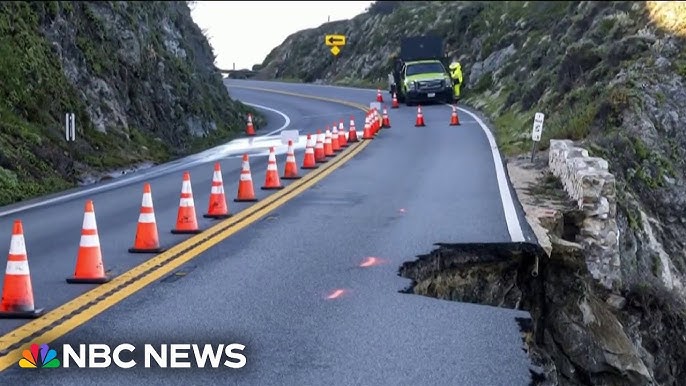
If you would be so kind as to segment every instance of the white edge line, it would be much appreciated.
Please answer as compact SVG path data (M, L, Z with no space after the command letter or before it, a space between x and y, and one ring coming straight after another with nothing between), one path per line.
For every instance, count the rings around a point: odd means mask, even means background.
M512 242L523 242L525 241L518 215L516 211L506 175L504 169L501 156L494 137L491 131L481 119L473 113L460 107L456 107L461 111L471 116L480 126L486 135L488 139L491 148L499 189L505 217L508 229Z
M281 116L285 121L285 122L280 128L266 134L263 136L269 136L280 132L286 129L290 125L291 121L288 115L278 110L268 107L252 103L242 102L241 103L261 109L269 111L277 114Z
M202 152L184 157L188 159L186 163L181 159L174 161L170 161L174 164L167 165L163 164L158 166L158 169L150 170L140 174L127 178L114 181L105 185L98 186L59 196L43 200L0 212L0 217L6 216L25 211L31 209L49 205L103 191L111 190L118 187L132 184L150 178L150 174L156 173L160 177L162 172L168 173L185 168L191 167L204 162L211 162L211 159L191 160L192 157L212 149L208 149ZM265 135L266 136L280 132L287 128L291 124L291 119L284 113L275 109L260 105L242 102L241 103L273 112L283 117L285 122L280 128ZM227 145L225 144L218 147Z

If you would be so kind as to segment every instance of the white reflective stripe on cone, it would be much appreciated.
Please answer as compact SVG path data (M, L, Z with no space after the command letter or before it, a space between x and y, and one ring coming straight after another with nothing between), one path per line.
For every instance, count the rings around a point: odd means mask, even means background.
M149 193L144 193L142 201L142 207L149 207L149 208L153 207L153 203L151 194Z
M93 229L97 229L95 214L92 212L86 212L85 211L82 225L82 229L87 229L91 230Z
M249 171L250 169L250 165L248 161L244 161L242 164L242 169L245 171Z
M213 175L213 180L219 182L223 181L222 180L222 176L220 172L219 171L215 171Z
M182 198L181 197L179 206L184 207L193 207L194 205L194 203L193 198Z
M222 186L212 186L211 190L211 194L220 194L224 193L224 191Z
M276 164L272 163L269 163L267 167L267 170L270 171L276 171L277 169L277 168Z
M6 268L6 274L9 275L22 275L22 276L30 274L29 268L28 261L24 260L25 261L8 261Z
M251 176L249 173L241 173L240 177L240 181L252 181Z
M80 246L83 247L98 247L100 246L99 237L98 235L82 235L80 241Z
M10 246L9 254L14 255L26 255L26 253L25 240L23 235L12 235L11 239Z
M139 215L139 219L138 222L141 223L155 223L156 221L154 213L142 213Z
M186 193L188 194L192 193L192 190L190 182L186 181L184 181L182 187L182 193Z

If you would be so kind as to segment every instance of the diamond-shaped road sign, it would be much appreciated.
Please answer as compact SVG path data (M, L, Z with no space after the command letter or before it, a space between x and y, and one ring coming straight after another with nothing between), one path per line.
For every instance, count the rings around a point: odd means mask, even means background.
M330 50L331 53L335 56L336 56L340 53L340 49L336 46L333 46Z

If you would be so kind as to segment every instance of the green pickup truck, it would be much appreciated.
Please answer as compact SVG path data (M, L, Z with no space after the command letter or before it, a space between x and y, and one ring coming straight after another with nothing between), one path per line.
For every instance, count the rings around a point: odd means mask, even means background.
M424 36L403 39L400 55L396 60L393 73L389 74L389 90L391 94L395 93L399 102L403 102L410 106L418 103L435 102L454 103L453 85L448 71L442 60L445 59L443 55L443 43L441 38Z

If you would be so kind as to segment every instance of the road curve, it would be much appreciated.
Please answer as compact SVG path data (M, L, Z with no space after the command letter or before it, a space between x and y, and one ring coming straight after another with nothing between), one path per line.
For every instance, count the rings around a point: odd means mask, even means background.
M461 127L448 126L450 110L441 105L422 107L428 127L414 128L415 108L389 109L392 128L384 131L353 158L314 185L253 224L207 250L181 268L182 273L152 284L59 338L50 346L66 343L162 343L181 342L241 343L247 346L248 365L240 370L174 370L172 379L164 370L139 369L106 371L62 369L31 374L13 367L0 374L2 384L40 382L52 384L144 382L154 384L189 384L211 382L246 384L355 384L516 385L529 383L528 363L514 318L526 313L496 308L442 301L397 292L410 284L396 275L399 264L431 250L435 242L503 242L529 240L532 236L507 185L502 186L503 168L495 162L491 143L477 116L461 114ZM73 269L84 200L76 198L13 214L24 220L32 276L38 306L55 307L83 293L89 286L70 286L63 282ZM355 114L360 134L363 112L332 102L258 90L264 88L366 104L374 99L375 91L318 86L231 80L228 87L233 98L277 110L290 117L290 128L312 131ZM88 197L94 199L106 266L116 275L148 258L125 252L132 240L140 204L141 184L137 182L94 193ZM176 215L181 179L179 170L150 176L161 238L167 246L184 237L169 234ZM208 204L202 188L210 185L212 162L189 166L199 214ZM239 158L221 159L227 195L232 198L238 186ZM263 182L266 158L252 159L253 177L257 187ZM270 125L263 132L281 128L284 117L272 111ZM0 320L5 333L25 322ZM9 229L11 217L0 218L0 229ZM61 218L59 228L40 219ZM247 206L229 202L234 213ZM379 265L361 266L371 256ZM202 228L210 223L201 218Z

